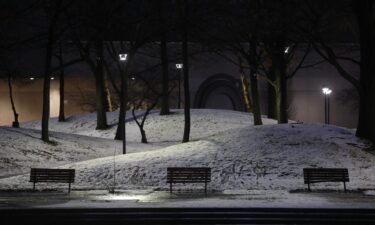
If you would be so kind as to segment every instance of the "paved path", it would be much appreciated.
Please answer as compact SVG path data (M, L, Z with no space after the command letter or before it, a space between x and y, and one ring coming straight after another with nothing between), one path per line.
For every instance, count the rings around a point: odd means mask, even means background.
M212 207L268 207L284 207L307 208L375 208L375 195L368 195L364 192L353 192L345 193L340 191L336 192L303 192L291 193L283 191L251 191L244 193L233 191L228 192L209 193L207 196L203 193L199 191L176 193L171 194L167 191L143 190L127 190L119 191L115 194L108 194L107 190L84 191L73 190L70 194L63 192L50 191L36 192L0 192L0 208L41 208L69 208L73 207L78 208L113 208L146 207L193 207L197 208Z

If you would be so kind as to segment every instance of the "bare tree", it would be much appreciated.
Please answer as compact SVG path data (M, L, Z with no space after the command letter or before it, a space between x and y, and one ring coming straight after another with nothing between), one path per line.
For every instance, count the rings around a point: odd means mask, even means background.
M226 30L226 35L220 35L220 33L210 32L205 32L209 39L215 40L214 46L216 44L216 52L230 62L240 67L240 71L247 72L250 83L250 94L252 102L252 108L254 125L262 125L260 101L257 76L260 72L260 67L262 60L263 50L259 47L261 43L261 35L263 31L260 29L262 21L259 15L261 5L259 1L243 1L239 2L233 2L230 4L217 4L217 10L213 12L213 15L221 14L217 19L220 26L220 30ZM228 53L233 55L240 59L241 63L238 62L228 55ZM240 79L244 82L247 83L247 79Z
M162 73L162 89L161 106L160 115L166 115L170 114L169 103L169 76L168 71L169 63L168 65L167 44L167 31L166 27L167 27L165 16L164 7L164 1L157 1L157 7L159 20L161 43L160 41L161 49L160 47L161 51L160 57L161 55Z
M314 49L322 58L333 66L337 71L339 75L353 85L359 96L359 114L356 135L375 142L375 120L373 116L375 112L373 105L373 96L375 96L374 80L375 66L373 62L375 59L375 50L374 46L375 34L375 28L373 19L375 15L373 10L374 4L373 0L356 1L348 0L339 5L326 1L309 2L304 13L308 26L301 26L300 29L304 33L306 38L311 42ZM351 17L354 22L353 26L358 28L354 32L359 35L359 40L358 38L360 57L354 57L348 56L347 51L337 48L329 37L332 32L341 33L345 32L342 27L338 27L335 22L344 20ZM360 70L359 76L348 71L345 66L346 63L357 65ZM350 24L350 20L345 20ZM340 51L345 53L344 55Z
M53 49L56 39L56 34L58 27L58 22L64 7L62 0L59 0L55 2L45 2L46 6L48 21L48 26L47 30L48 34L46 49L45 68L44 73L43 96L43 103L42 126L42 140L48 142L49 142L49 128L50 106L50 85L51 73L52 55Z
M189 24L188 20L189 12L189 4L188 0L179 0L180 14L180 19L182 27L181 33L182 41L182 51L183 71L184 93L184 130L182 142L188 142L190 138L190 128L191 124L190 111L190 98L189 75L189 61L188 56L189 58L188 47L188 34ZM192 26L192 24L189 25Z
M268 59L271 65L267 67L267 61L262 64L262 70L263 74L259 74L259 78L267 81L272 88L271 94L273 98L269 99L268 104L275 104L268 108L275 111L270 113L278 120L278 123L288 123L288 119L287 88L287 80L292 78L296 73L299 69L303 68L303 64L307 56L310 52L310 45L308 44L302 56L295 53L299 44L291 44L287 45L284 38L278 36L276 39L265 41L265 50L268 54L269 59Z
M139 95L140 93L137 93L137 95L131 97L132 108L132 112L133 118L139 128L141 136L141 142L144 143L148 143L145 128L144 130L144 125L148 115L149 115L152 109L157 105L160 95L151 85L152 81L153 80L149 81L148 79L138 76L134 79L138 80L138 79L142 80L142 83L144 83L141 88L141 93L140 98ZM136 109L143 109L145 110L143 114L139 116L136 115L135 112Z
M59 113L58 120L59 122L63 122L66 121L65 116L65 109L64 105L65 97L65 90L64 92L65 86L65 74L64 63L63 54L62 47L63 49L62 43L60 40L59 45L59 50L58 59L60 68L59 83L59 96L60 100L59 105Z

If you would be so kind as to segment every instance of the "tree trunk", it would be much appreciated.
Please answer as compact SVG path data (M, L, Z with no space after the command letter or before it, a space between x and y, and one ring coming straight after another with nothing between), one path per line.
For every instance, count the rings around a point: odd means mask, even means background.
M182 142L184 143L189 141L190 133L190 96L189 81L189 77L188 50L188 25L186 19L188 15L188 4L187 0L183 1L184 18L183 16L184 23L184 27L182 37L182 51L183 63L184 95L184 115L185 119L184 128L183 138Z
M113 111L113 107L112 102L111 95L108 82L105 78L105 83L106 99L106 108L108 112L112 112Z
M43 93L43 104L42 125L42 140L48 142L49 140L49 126L50 106L50 71L52 44L52 40L49 40L48 42L46 58L46 62L44 78Z
M286 71L285 69L281 72L284 72L281 74L280 87L281 96L280 109L280 120L277 122L282 123L288 123L288 115L287 96L287 84L286 75Z
M162 87L161 106L160 115L166 115L170 114L169 103L169 81L168 66L167 45L167 35L165 25L165 21L163 11L162 1L157 1L159 14L159 21L161 28L161 53L162 75Z
M106 115L106 98L105 93L104 78L103 61L102 63L103 57L103 40L99 40L96 42L97 58L97 62L95 74L96 88L96 106L97 120L97 124L96 129L103 130L101 129L106 129L108 128Z
M258 42L255 36L253 36L250 41L249 44L249 54L246 59L248 64L250 67L250 71L249 75L250 79L250 84L251 94L253 105L253 121L254 125L262 125L261 113L260 102L259 97L258 82L256 74L258 70L259 65L259 61L257 55L257 46Z
M283 38L282 38L280 42L277 54L278 60L278 65L277 67L279 71L278 73L280 81L280 98L281 96L280 103L280 107L279 111L280 111L278 123L288 123L288 114L287 93L286 72L286 65L284 55L285 42Z
M65 77L63 64L62 45L60 41L60 53L59 62L60 68L59 91L60 102L59 105L59 113L58 120L59 122L63 122L66 121L65 117L64 100L65 102L64 90L65 86L64 88L65 81L64 80Z
M49 128L50 106L50 85L51 71L52 53L54 42L54 38L55 34L56 26L61 8L62 0L56 2L55 11L53 17L50 22L48 29L48 34L46 51L45 66L44 76L43 93L43 99L42 122L41 127L42 129L42 140L49 143Z
M9 93L11 105L14 116L14 120L12 124L12 127L19 128L19 124L18 117L19 115L16 110L14 102L13 95L11 79L11 74L9 73L8 77L8 81Z
M360 84L361 88L360 93L360 101L358 125L356 135L360 137L365 138L375 143L375 103L374 105L375 87L375 66L374 62L375 60L375 46L374 42L375 38L375 34L374 23L375 15L373 11L374 1L370 0L362 0L360 1L354 1L359 27L361 56L360 73Z
M262 125L261 113L259 96L258 83L258 81L255 75L250 72L250 79L251 93L253 104L253 115L254 125Z
M246 78L242 65L242 63L240 63L240 78L242 89L243 96L245 104L246 110L248 112L253 112L253 108L249 92L249 84Z
M141 128L140 132L141 130L141 138L142 136L141 141L143 143L148 143L145 130L142 128Z
M280 88L280 83L279 81L275 81L275 84L277 88L274 88L275 94L275 98L276 118L279 124L281 123L282 114L281 110L282 100L282 96Z
M275 76L275 84L276 88L275 92L276 96L276 102L277 100L276 107L277 117L278 123L288 123L287 106L287 94L286 71L286 65L284 57L284 53L285 43L284 38L281 36L276 38L275 43L271 45L272 63L272 70Z
M275 82L276 88L273 89L275 89L276 101L276 116L279 124L280 123L288 123L287 110L287 105L286 100L287 96L286 87L286 78L285 74L283 70L278 68L276 68L275 72L276 78Z
M269 83L267 83L267 90L268 94L267 99L268 97L268 107L267 105L268 110L267 117L271 119L277 119L276 106L276 94L275 89L273 85ZM269 75L269 79L272 81L276 80L275 79L274 71L270 71L272 72Z

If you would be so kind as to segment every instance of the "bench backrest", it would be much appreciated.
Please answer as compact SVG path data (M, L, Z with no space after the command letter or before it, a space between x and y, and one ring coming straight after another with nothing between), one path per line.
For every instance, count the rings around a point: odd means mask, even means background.
M344 182L349 182L349 178L348 169L346 168L305 168L303 169L304 177L304 182L305 184L309 183L326 182L337 182L339 181Z
M185 183L210 182L211 180L211 168L205 167L171 167L167 168L167 183L173 182L174 183Z
M30 175L30 182L57 182L62 183L64 182L68 183L72 183L74 182L75 174L75 170L73 169L55 169L35 168L31 168Z

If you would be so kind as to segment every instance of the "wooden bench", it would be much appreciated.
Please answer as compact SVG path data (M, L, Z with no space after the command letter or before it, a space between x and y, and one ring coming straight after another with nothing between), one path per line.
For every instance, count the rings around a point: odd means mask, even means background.
M211 168L205 167L171 167L167 168L167 181L170 185L170 193L172 193L172 184L175 183L204 183L205 185L205 193L207 193L207 183L211 181Z
M65 183L69 183L69 192L70 194L71 187L71 183L75 182L74 181L75 175L75 170L73 169L55 169L35 168L31 168L30 175L30 182L33 182L33 191L35 191L35 184L39 182L44 182Z
M310 186L311 183L328 182L343 182L344 184L344 189L346 193L346 182L349 182L349 178L348 169L346 168L305 168L303 169L304 179L304 183L309 185L308 186L308 190L311 191Z

